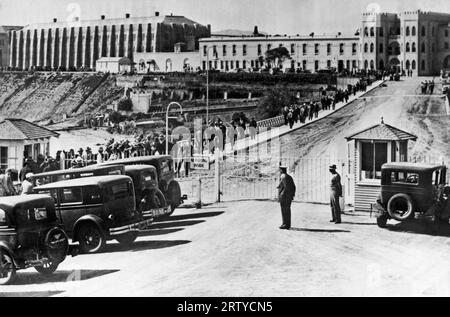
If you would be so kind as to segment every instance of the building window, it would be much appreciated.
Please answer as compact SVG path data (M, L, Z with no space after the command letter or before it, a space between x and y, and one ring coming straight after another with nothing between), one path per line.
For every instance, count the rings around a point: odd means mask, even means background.
M445 42L444 45L445 50L448 50L449 48L449 42Z
M225 45L223 45L223 56L226 56L227 54L227 46Z
M218 54L217 53L217 47L215 44L213 47L213 55L215 58Z
M340 45L340 55L343 55L344 53L344 45L342 42Z
M230 69L234 69L234 61L230 61Z
M283 44L279 44L279 48L283 47Z
M243 69L246 69L247 67L247 65L246 61L243 61L242 66L243 64Z
M243 56L246 56L247 54L247 45L243 45Z
M290 52L291 54L295 54L295 44L291 44Z
M206 61L203 61L203 66L202 64L203 70L206 70Z
M426 47L425 43L422 43L421 50L422 53L425 53L426 51Z
M370 53L373 53L374 51L374 45L372 42L370 45Z
M422 26L421 32L421 36L425 37L426 35L426 30L425 26Z
M435 36L435 28L433 25L432 30L432 36Z
M239 69L240 67L240 62L238 61L236 61L236 69Z
M327 55L331 55L331 44L327 44Z
M410 36L410 27L408 27L410 26L406 27L406 36Z
M357 62L358 61L354 60L352 62L352 67L353 69L357 68Z
M330 69L331 67L331 60L327 60L327 68Z
M412 28L412 36L416 36L416 29L414 25Z
M426 63L425 60L422 60L421 69L423 71L425 71L426 67Z
M225 61L225 70L228 71L229 69L229 61Z
M416 68L416 62L414 59L412 62L412 70L415 70Z
M255 61L253 60L251 60L251 68L254 68L255 66Z
M370 179L381 179L381 168L383 164L387 163L388 157L388 143L385 142L381 143L375 142L361 142L361 180Z
M371 27L370 30L370 36L373 37L375 36L374 29L374 27Z
M432 51L434 54L435 50L435 45L436 44L432 43Z
M382 37L384 36L384 28L381 27L379 30L379 36Z
M207 46L203 46L203 55L206 56L207 56Z
M414 43L412 43L412 52L416 52L416 44Z
M8 169L8 147L0 147L0 168L1 170L5 170Z
M406 52L410 52L410 44L408 41L406 44Z
M408 60L406 60L406 69L409 70L410 70L411 64L410 66L410 61Z
M303 62L303 70L307 70L307 62L305 59Z
M260 44L259 43L257 47L258 55L258 56L262 55L262 45Z
M364 53L368 53L368 45L366 42L364 45Z
M315 55L319 55L319 44L315 44Z
M233 45L232 48L232 53L234 57L236 54L236 45Z
M354 43L352 45L352 55L356 55L357 51L357 45L358 44Z
M319 62L317 59L315 62L315 71L317 72L319 69Z
M267 47L267 51L271 50L271 46L272 48L271 44L268 44Z
M449 34L448 30L445 30L444 34L445 32L445 37L448 37L449 35Z
M224 61L220 61L220 69L223 70L224 68Z
M365 27L364 30L364 35L367 36L368 36L368 27Z
M307 44L303 44L302 48L303 54L303 55L307 55Z
M380 70L384 70L384 62L385 61L381 60L379 62L379 68Z
M364 62L364 69L367 70L368 68L368 62L366 59Z
M379 48L379 52L382 53L383 53L384 49L383 44L380 44Z
M217 70L218 68L218 61L216 61L218 60L214 61L214 69Z

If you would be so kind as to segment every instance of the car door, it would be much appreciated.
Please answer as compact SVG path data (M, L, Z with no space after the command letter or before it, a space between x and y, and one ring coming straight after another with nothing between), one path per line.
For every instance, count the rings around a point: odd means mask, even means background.
M71 188L63 188L58 190L59 203L59 207L61 220L67 232L72 233L75 224L77 220L86 215L86 210L85 205L83 202L83 192L82 188L78 187L73 187Z

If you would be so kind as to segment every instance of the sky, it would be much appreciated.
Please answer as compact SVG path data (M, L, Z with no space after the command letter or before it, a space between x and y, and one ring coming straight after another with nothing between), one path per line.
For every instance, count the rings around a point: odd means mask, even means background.
M430 11L450 13L450 1L445 0L295 0L77 0L0 0L0 25L25 25L30 23L49 22L55 17L60 21L79 15L81 20L87 20L98 19L102 14L110 18L124 17L125 13L129 13L133 16L153 16L155 11L159 11L163 15L167 14L182 15L204 25L211 24L213 32L228 29L234 29L252 31L255 25L262 31L272 34L309 34L314 31L316 34L341 32L345 34L353 34L359 26L362 12L368 11L389 12L397 12L420 9L424 11Z

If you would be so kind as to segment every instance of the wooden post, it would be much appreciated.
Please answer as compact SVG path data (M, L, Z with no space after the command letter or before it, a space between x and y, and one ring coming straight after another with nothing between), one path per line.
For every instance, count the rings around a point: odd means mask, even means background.
M220 202L221 198L220 187L220 155L218 150L216 148L215 155L215 190L216 202Z
M198 199L196 203L196 207L197 209L201 209L202 207L201 195L202 187L202 181L200 175L197 180L197 184L198 188L197 197Z

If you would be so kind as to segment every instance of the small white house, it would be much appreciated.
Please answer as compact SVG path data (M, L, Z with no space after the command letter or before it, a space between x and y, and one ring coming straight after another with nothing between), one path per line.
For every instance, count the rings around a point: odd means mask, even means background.
M96 71L100 72L111 73L131 72L133 64L133 63L129 58L125 57L104 57L97 60L96 65Z

